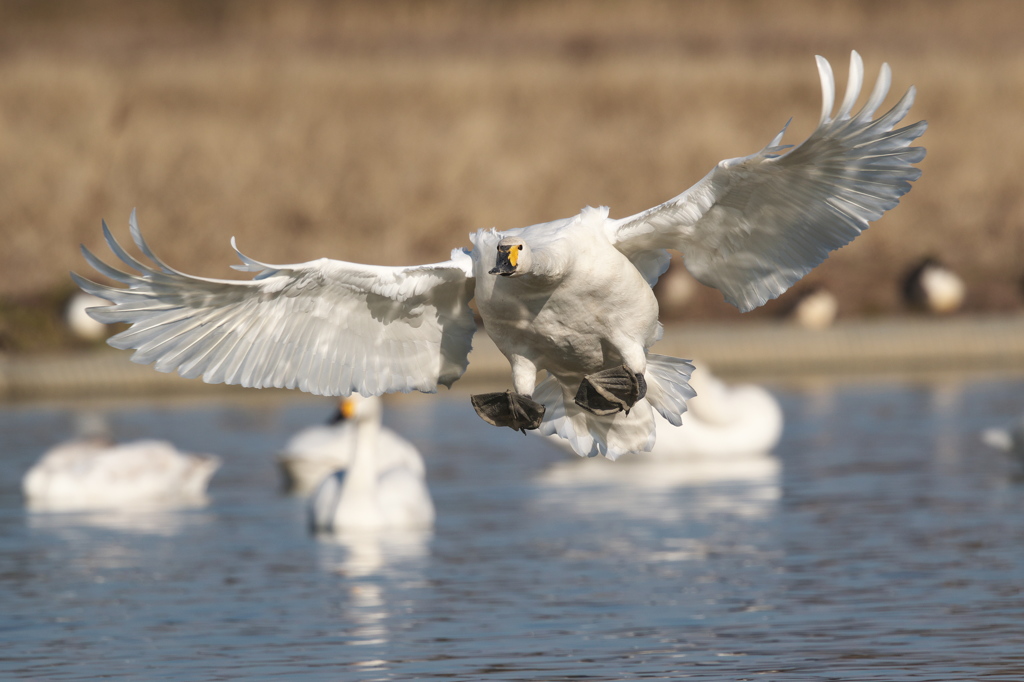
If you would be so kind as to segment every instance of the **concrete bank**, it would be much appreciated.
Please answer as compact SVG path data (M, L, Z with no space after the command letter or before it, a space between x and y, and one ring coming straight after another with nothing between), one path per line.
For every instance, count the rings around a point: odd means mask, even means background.
M880 374L896 372L962 371L1024 372L1024 316L1006 317L958 317L947 319L893 319L841 323L822 331L810 331L780 323L682 324L667 327L664 338L654 347L653 352L704 361L723 377L782 380L820 374ZM211 387L198 380L188 380L130 362L128 352L104 349L90 352L52 356L22 355L0 355L0 401L57 397L120 396L168 392L181 393L218 390L241 390L234 387ZM480 384L509 381L508 364L484 332L477 334L468 372L455 387L475 390Z

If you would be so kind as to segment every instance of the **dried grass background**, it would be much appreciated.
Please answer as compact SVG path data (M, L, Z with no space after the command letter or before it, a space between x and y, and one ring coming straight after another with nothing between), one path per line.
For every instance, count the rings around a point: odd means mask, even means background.
M1024 39L1024 4L1004 0L893 2L803 1L519 1L469 0L362 2L219 0L164 2L9 0L0 5L0 295L9 301L41 300L69 290L68 270L87 271L77 244L102 252L100 218L127 239L126 219L134 206L150 243L169 263L196 275L231 277L230 235L251 257L280 264L329 257L368 263L407 264L444 260L477 227L510 228L572 215L585 205L608 205L617 218L657 204L695 183L720 159L753 153L793 116L788 142L801 140L815 125L821 105L814 54L829 57L844 88L850 49L860 50L872 79L883 60L895 71L890 104L912 83L920 93L912 117L929 119L923 177L901 205L797 286L824 283L838 294L843 317L901 313L897 287L906 267L924 255L936 254L962 273L969 286L968 311L1001 312L1020 308L1024 245ZM687 319L739 319L717 292L706 290L681 312ZM780 300L751 316L778 311Z

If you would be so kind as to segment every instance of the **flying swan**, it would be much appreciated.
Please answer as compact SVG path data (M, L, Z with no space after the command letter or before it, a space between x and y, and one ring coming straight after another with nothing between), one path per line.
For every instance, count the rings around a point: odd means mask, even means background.
M876 85L859 112L852 113L864 79L862 59L853 51L846 93L834 118L835 82L828 60L816 57L824 97L819 127L799 146L780 145L784 130L757 154L723 161L694 186L669 201L627 218L610 219L608 208L586 208L573 217L511 230L482 229L470 236L474 249L454 249L450 261L419 266L383 267L323 259L292 265L267 265L240 254L238 270L259 273L250 281L199 278L174 270L157 258L143 240L133 212L129 223L132 238L151 266L126 253L103 224L107 243L117 257L140 274L126 274L104 263L83 247L85 258L96 270L128 288L100 285L71 273L81 288L114 304L90 310L97 321L130 323L131 327L108 340L113 347L136 350L131 360L209 382L256 387L287 387L324 395L375 395L397 391L435 392L439 384L450 387L465 371L476 325L468 303L474 296L485 329L511 364L513 390L472 396L475 411L490 424L563 436L579 455L617 457L628 452L649 451L655 442L654 410L677 426L693 392L687 382L692 366L686 361L647 352L662 333L652 288L677 249L690 273L745 313L777 297L838 248L850 242L910 190L926 150L909 145L925 131L926 121L896 128L914 101L912 86L890 111L873 120L892 83L889 67L883 63Z

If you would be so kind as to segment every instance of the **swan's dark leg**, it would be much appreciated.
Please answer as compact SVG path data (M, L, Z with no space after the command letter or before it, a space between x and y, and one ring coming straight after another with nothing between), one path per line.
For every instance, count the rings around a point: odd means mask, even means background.
M539 428L545 413L545 407L526 395L507 390L504 392L481 394L471 396L471 402L478 415L485 421L496 426L506 426L522 432Z
M625 364L585 376L575 397L575 403L587 411L600 416L611 415L621 411L628 413L635 403L646 395L647 385L643 374L632 372Z

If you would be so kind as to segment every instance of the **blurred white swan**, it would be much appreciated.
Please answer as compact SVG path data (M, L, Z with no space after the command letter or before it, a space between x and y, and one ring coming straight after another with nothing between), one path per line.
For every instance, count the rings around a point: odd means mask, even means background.
M84 341L98 341L106 338L109 333L109 326L91 317L87 312L88 308L107 306L109 302L97 296L80 291L77 291L68 301L65 307L64 316L65 323L69 330L78 338Z
M425 479L425 467L420 453L412 444L381 426L382 402L379 398L352 396L349 411L354 433L347 467L328 476L317 489L310 502L310 524L314 531L335 533L357 530L430 528L434 523L435 511Z
M310 426L297 432L287 443L278 457L278 463L284 477L288 492L299 495L305 495L313 491L330 475L349 466L353 460L357 442L358 422L353 419L358 404L363 401L379 403L380 397L364 398L357 395L340 400L336 412L327 424ZM415 447L392 430L381 425L377 437L377 466L383 470L398 466L423 466Z
M473 298L484 327L510 363L513 389L471 397L478 414L490 424L563 437L579 455L609 457L649 450L655 443L654 412L677 425L692 393L687 383L691 366L684 360L648 353L662 332L653 286L666 269L675 249L695 279L722 292L726 300L745 313L778 296L893 207L919 176L925 149L911 145L927 128L924 121L897 128L914 101L913 87L887 112L875 118L892 81L886 64L861 109L854 110L864 82L863 60L853 51L846 91L837 108L834 73L825 58L817 58L823 101L818 128L798 146L781 145L784 130L753 155L721 161L689 190L635 215L613 220L607 207L583 209L578 215L511 230L481 229L470 237L474 250L455 249L447 262L405 267L372 266L327 259L277 266L238 254L252 281L192 277L163 263L145 243L132 213L131 236L150 264L143 263L123 249L103 225L109 248L138 275L118 271L85 250L85 257L99 272L125 286L118 289L74 276L80 287L115 304L91 311L96 319L133 325L110 340L114 347L137 349L132 360L213 383L285 387L326 395L372 394L448 387L464 373L477 323L468 303Z
M770 452L777 444L782 434L784 417L778 402L769 391L755 384L743 384L729 385L717 377L702 363L696 363L690 383L697 393L689 402L682 426L677 427L664 420L658 420L658 438L649 457L672 458L729 455Z
M285 487L290 493L301 495L309 494L330 474L349 465L355 444L355 427L350 418L355 404L346 398L339 402L337 411L328 423L304 428L291 437L277 457L278 464L284 478Z
M792 305L787 316L793 322L802 327L815 330L828 328L835 320L838 313L838 301L835 295L825 287L820 285L807 289Z
M981 439L986 445L1005 452L1022 467L1024 467L1024 417L1015 424L1009 428L993 428L985 429L981 434Z
M715 458L722 456L769 453L780 440L784 423L784 415L776 399L763 387L753 384L729 385L714 375L704 363L694 362L695 369L689 382L698 395L691 398L681 426L675 426L663 418L656 417L657 439L651 451L637 454L638 459L692 460L704 457Z
M908 305L923 311L941 315L955 312L962 307L966 294L966 286L962 278L948 266L932 256L924 259L906 275L903 287L904 298Z
M168 442L157 440L142 440L115 445L100 437L86 437L60 444L45 453L23 477L22 489L30 509L44 511L60 511L153 508L157 509L198 506L206 502L206 491L209 481L221 464L219 457L182 453Z

